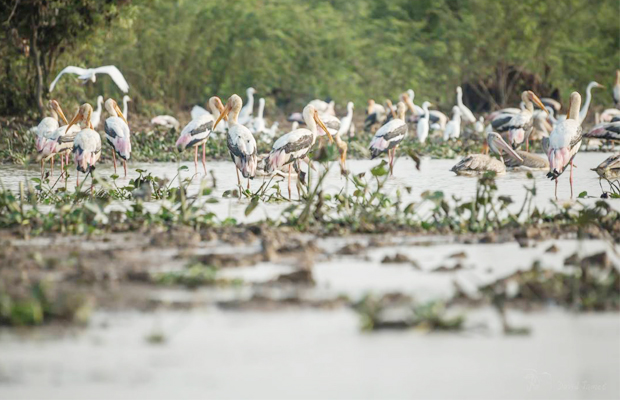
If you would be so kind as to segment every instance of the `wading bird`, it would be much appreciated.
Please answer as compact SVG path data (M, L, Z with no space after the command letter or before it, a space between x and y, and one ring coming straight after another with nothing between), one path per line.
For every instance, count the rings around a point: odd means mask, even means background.
M67 127L67 131L71 131L71 127L76 124L85 123L86 127L81 129L76 135L73 148L73 152L77 170L77 184L79 187L79 172L87 173L93 170L101 155L101 141L99 133L94 130L90 121L93 110L90 104L85 103L81 106L73 119ZM91 194L93 190L93 186L91 184Z
M406 106L403 102L399 102L397 106L397 117L388 122L379 129L374 136L369 146L371 153L371 160L386 152L388 153L390 171L391 175L393 172L393 164L395 156L395 152L398 146L406 136L408 129L407 124L405 120Z
M588 84L588 85L586 89L586 99L584 104L579 112L579 122L583 124L583 122L587 116L587 115L592 98L592 94L591 92L593 88L604 88L604 86L594 81L593 81Z
M333 100L329 102L324 101L319 99L314 99L307 104L312 105L318 112L320 117L324 117L326 115L336 116L335 109L335 103Z
M126 161L130 158L131 150L130 130L126 119L115 100L109 98L105 103L105 107L110 116L110 117L106 119L104 126L106 139L112 147L114 170L116 174L116 153L123 161L125 177L127 176L127 170Z
M265 98L260 97L259 102L257 115L253 121L253 134L260 134L266 131L266 125L264 117Z
M418 120L417 125L417 137L420 143L425 143L429 133L429 124L430 116L429 112L428 107L432 105L429 101L424 102L422 107L424 112L423 116Z
M175 145L180 153L187 148L194 147L194 151L195 155L194 160L196 173L198 173L198 148L201 144L203 147L202 162L205 175L207 174L206 165L206 143L213 128L214 120L213 115L209 113L207 114L203 114L189 122L183 129ZM211 102L213 98L208 101Z
M544 157L525 151L517 150L515 151L521 158L521 160L511 157L509 157L504 161L506 166L507 167L514 170L525 171L534 171L541 170L548 171L549 167L549 161Z
M384 106L376 103L374 99L368 99L368 106L366 110L366 117L364 123L364 130L369 131L376 124L382 124L385 120L387 115L386 110Z
M454 106L452 110L453 114L453 118L448 122L444 131L443 137L444 141L448 141L450 139L457 139L460 137L461 121L461 108L458 106Z
M620 178L620 152L612 155L606 159L600 164L595 168L591 169L598 174L600 178L604 178L608 180L616 179Z
M59 105L57 111L65 123L65 124L54 131L49 137L42 152L41 156L45 158L50 156L52 157L56 154L60 155L61 165L61 177L64 173L64 165L69 163L69 154L72 152L76 135L81 129L78 125L74 125L68 129L69 127L68 123L60 106Z
M95 82L96 80L96 74L108 74L123 93L127 93L129 89L129 85L118 68L112 65L95 68L89 68L87 69L73 66L69 66L65 68L59 73L50 86L49 91L52 92L57 82L63 74L68 73L76 74L83 82L85 85L88 81Z
M351 130L353 115L354 103L352 102L348 102L347 105L347 115L340 120L341 123L338 132L339 135L344 136L348 134Z
M254 100L254 93L256 92L254 88L251 87L246 90L247 98L248 99L244 107L243 106L238 114L237 120L239 124L244 125L249 125L252 121L253 108Z
M501 134L507 134L508 138L508 142L514 148L518 148L522 143L526 142L526 151L529 150L529 136L531 132L533 123L534 103L546 112L547 110L536 94L529 90L523 92L521 97L525 105L524 109L517 114L512 115L503 113L491 121L492 130Z
M620 121L613 122L609 122L601 123L593 127L589 132L584 135L584 138L591 139L598 139L605 140L620 141Z
M50 100L48 106L51 112L52 117L44 117L38 125L36 129L36 134L35 145L37 153L37 157L40 158L41 166L41 180L44 176L44 164L48 157L43 157L41 153L42 153L50 136L59 128L59 123L58 118L60 114L66 124L66 119L61 112L60 107L56 100ZM53 175L53 154L51 157L51 171Z
M476 122L476 118L468 107L463 104L462 98L463 96L462 89L459 85L456 90L457 94L457 105L460 111L460 114L465 122L471 123L475 123Z
M169 115L159 115L151 119L150 123L154 125L159 125L169 129L172 128L179 130L180 125L179 121L175 118Z
M506 152L507 156L523 162L522 158L507 144L499 134L495 132L491 132L487 136L488 145L492 152L499 156L499 159L486 154L476 154L468 155L452 167L451 171L458 175L473 176L482 174L488 171L493 171L498 175L505 174L506 168L502 152Z
M99 125L101 120L102 108L104 100L103 96L98 96L97 99L97 106L96 110L93 111L91 117L91 121L90 121L94 129L96 129Z
M579 113L581 102L581 95L577 92L573 92L570 96L569 108L566 120L560 122L555 126L548 139L543 139L543 147L548 155L549 165L549 172L547 176L555 181L555 196L557 200L558 177L564 172L566 168L570 165L570 179L571 199L573 196L573 160L581 145L582 141L582 129L579 118Z
M124 95L122 100L123 102L123 110L122 112L125 118L125 120L128 120L129 116L128 115L128 102L132 101L130 97L128 95Z
M228 100L224 109L216 121L214 127L217 127L218 123L224 118L228 117L228 123L227 144L232 159L235 164L239 187L241 188L241 181L239 175L239 170L244 178L248 179L247 184L248 190L250 186L250 179L254 178L256 174L257 162L257 146L254 137L248 128L238 123L238 117L242 108L242 99L234 93Z
M302 113L306 128L296 129L282 136L274 143L265 163L265 172L270 173L281 168L287 164L289 167L288 189L289 199L291 198L291 171L293 163L306 157L315 143L318 133L317 124L326 133L333 144L333 138L329 130L321 120L317 110L311 105L307 105L304 109Z

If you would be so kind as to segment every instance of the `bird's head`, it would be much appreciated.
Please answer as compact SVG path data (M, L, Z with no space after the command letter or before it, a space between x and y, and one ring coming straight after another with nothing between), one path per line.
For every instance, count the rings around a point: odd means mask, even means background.
M208 101L208 105L210 109L213 114L219 114L221 115L224 111L225 108L220 98L216 96L212 96ZM228 117L227 116L223 118L227 121Z
M498 133L494 132L490 132L487 136L487 141L489 148L503 160L502 151L506 152L510 157L518 160L522 162L523 160L521 156L513 150L511 146L508 145Z
M80 106L75 116L69 123L67 127L66 131L69 132L70 128L74 125L81 122L85 122L87 126L91 129L93 129L91 121L90 121L93 110L91 104L85 103L81 106Z
M114 99L110 98L108 99L107 99L105 103L105 107L107 111L111 116L115 117L119 117L126 123L128 122L127 121L117 103Z
M533 91L529 90L522 92L522 100L525 104L526 106L533 103L543 110L548 114L549 114L549 112L540 99Z
M57 101L53 99L49 101L49 105L50 109L54 112L61 118L65 125L69 123L68 122L64 113L58 101Z
M393 104L390 99L386 99L385 102L387 106L388 110L391 114L393 118L397 118L397 116L394 109Z
M222 111L220 115L213 126L214 130L216 127L223 118L226 118L231 111L233 112L233 118L236 119L242 107L242 99L237 94L233 94L227 101L226 105ZM249 94L249 88L248 92Z
M408 92L401 94L400 98L401 100L412 113L414 115L416 115L416 111L412 100Z
M311 105L307 105L304 109L302 115L303 113L303 118L307 126L311 126L312 125L311 121L313 120L327 135L331 143L334 143L334 139L330 132L321 119L320 120L319 114L315 107Z
M373 108L375 104L375 100L373 99L369 99L368 101L367 114L371 114Z

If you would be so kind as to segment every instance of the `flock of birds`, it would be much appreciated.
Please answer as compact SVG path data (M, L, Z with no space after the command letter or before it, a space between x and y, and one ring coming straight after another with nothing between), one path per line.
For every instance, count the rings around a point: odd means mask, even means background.
M556 184L556 199L558 178L570 167L571 198L573 194L572 170L574 158L584 139L620 140L620 71L617 71L613 95L615 107L596 115L594 128L584 134L581 126L588 113L593 89L603 87L592 81L586 89L586 99L582 107L580 93L571 93L567 115L559 115L561 104L552 99L540 98L532 91L523 91L520 108L505 108L478 119L464 103L461 87L456 88L456 101L450 119L438 110L431 110L432 104L427 101L420 107L414 103L415 93L410 89L401 94L396 105L387 99L383 105L369 99L363 128L375 133L369 145L371 159L387 154L391 174L398 146L407 138L410 124L414 124L417 140L424 143L431 133L445 141L459 138L466 127L471 124L470 134L486 137L487 146L482 154L467 155L451 169L459 175L474 175L490 171L502 174L511 169L546 170ZM206 175L206 142L212 134L224 134L241 188L241 176L248 181L259 175L277 174L288 177L288 193L290 199L293 170L301 178L301 161L312 167L308 155L319 137L325 136L339 148L341 171L346 172L347 142L342 138L354 134L353 103L347 103L347 115L341 119L335 117L335 103L315 99L308 103L301 113L294 113L289 118L293 125L291 130L274 141L278 132L277 122L267 129L264 117L265 100L260 97L257 116L253 114L255 89L248 88L245 106L240 96L234 94L224 103L216 96L210 98L207 104L208 110L196 105L191 112L192 120L182 129L176 145L179 152L193 148L195 168L198 173L198 151L202 144L202 164ZM44 161L51 159L53 174L53 157L59 154L62 166L69 163L69 153L73 153L78 175L92 170L101 156L102 146L100 134L96 130L101 120L102 104L109 115L104 124L105 137L111 148L116 173L116 155L122 160L127 175L126 163L131 155L131 133L127 119L129 96L123 97L123 112L113 98L105 100L99 95L96 111L87 103L81 105L72 120L68 122L57 100L50 100L49 105L52 116L44 118L36 129L36 147L41 163L41 173L44 174ZM56 78L50 87L50 92L64 73L74 73L85 82L94 81L97 73L109 74L119 88L126 93L130 87L114 65L90 69L67 67ZM620 153L611 156L594 170L601 176L611 180L620 176ZM181 125L173 116L162 115L151 119L152 124L178 129ZM257 154L256 136L273 144L270 152L262 157ZM546 157L528 152L530 140L541 140ZM498 158L488 155L490 149Z

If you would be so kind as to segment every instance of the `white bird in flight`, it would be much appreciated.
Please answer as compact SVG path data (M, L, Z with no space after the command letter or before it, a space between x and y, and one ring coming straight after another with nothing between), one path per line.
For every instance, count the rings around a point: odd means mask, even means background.
M96 74L108 74L123 93L127 93L129 89L129 85L118 68L112 65L94 68L89 68L87 69L73 66L69 66L65 68L59 73L50 86L49 91L52 92L57 82L63 74L70 73L78 75L78 78L83 80L84 84L89 81L96 82Z

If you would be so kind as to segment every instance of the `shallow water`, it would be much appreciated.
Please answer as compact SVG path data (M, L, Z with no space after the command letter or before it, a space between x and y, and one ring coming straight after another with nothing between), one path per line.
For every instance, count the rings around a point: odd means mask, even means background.
M442 190L449 198L453 195L463 199L474 198L476 187L476 178L457 176L449 169L459 160L424 159L420 171L416 170L413 161L408 157L399 157L395 163L394 174L384 188L394 196L399 188L404 202L420 201L422 192ZM235 189L237 181L234 164L226 161L213 161L207 163L207 168L214 173L217 185L214 191L214 196L219 199L219 203L207 206L221 219L231 217L241 221L255 221L268 217L276 219L290 203L270 204L260 203L259 207L248 217L243 214L249 201L221 197L225 190ZM601 193L597 174L590 170L602 162L611 153L581 152L575 157L574 184L575 197L584 190L596 198L579 199L579 201L588 204L595 202ZM526 192L524 186L530 187L533 182L526 177L526 172L510 172L497 178L498 194L510 196L515 202L514 207L519 208ZM0 179L6 187L16 191L20 182L40 175L37 166L0 165ZM177 174L178 163L129 163L129 178L119 178L117 184L121 186L137 176L136 169L143 169L159 177L171 179ZM554 198L554 183L545 177L545 171L533 171L538 192L535 202L539 207L550 208L550 200ZM336 193L345 188L346 179L341 176L339 166L333 162L325 184L326 192ZM357 174L365 172L370 179L369 170L380 162L378 160L349 160L347 166L351 173ZM561 203L570 199L569 175L564 173L560 179L558 195ZM111 164L100 164L96 172L106 177L115 173ZM197 193L203 173L200 173L192 182L189 188L189 194ZM182 162L190 170L182 172L184 178L193 175L194 169L193 162ZM251 190L257 190L266 178L260 177L251 182ZM287 195L287 182L278 179L283 194ZM620 200L608 200L613 207L620 209ZM297 199L297 193L293 182L293 199ZM74 173L68 186L75 186ZM312 177L316 179L318 172L312 171ZM354 186L350 183L347 188L352 191ZM411 193L406 192L405 187L411 187ZM212 183L211 177L207 176L208 184ZM203 171L200 163L198 171ZM122 176L122 167L119 171Z

